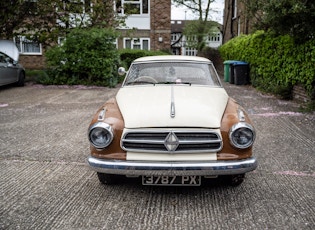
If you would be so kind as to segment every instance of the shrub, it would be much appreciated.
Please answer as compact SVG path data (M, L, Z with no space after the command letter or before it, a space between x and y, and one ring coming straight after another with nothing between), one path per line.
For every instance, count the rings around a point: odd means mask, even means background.
M53 47L46 52L46 56L47 64L49 69L48 73L49 77L43 78L43 84L80 84L89 85L114 86L117 84L118 78L117 70L120 61L118 52L114 44L115 40L119 35L112 29L105 29L93 28L91 29L73 29L66 37L64 43L60 46Z
M314 63L315 59L315 41L313 40L303 44L295 44L293 39L289 35L281 36L275 36L271 33L261 31L257 31L256 33L249 35L242 35L231 40L219 48L220 54L224 60L239 60L248 62L250 65L250 75L253 86L265 91L280 95L285 98L290 98L292 89L295 84L302 84L306 89L310 96L314 90L315 74L315 67Z

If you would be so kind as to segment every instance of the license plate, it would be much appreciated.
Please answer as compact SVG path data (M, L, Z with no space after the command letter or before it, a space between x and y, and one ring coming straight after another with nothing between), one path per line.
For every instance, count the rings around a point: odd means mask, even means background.
M142 184L145 185L156 185L173 186L171 185L178 186L200 186L201 184L201 176L142 176Z

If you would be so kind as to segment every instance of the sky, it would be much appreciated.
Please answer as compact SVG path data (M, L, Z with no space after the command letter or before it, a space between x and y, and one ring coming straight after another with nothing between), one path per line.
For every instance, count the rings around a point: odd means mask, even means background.
M172 6L171 15L171 19L174 20L183 20L187 19L188 20L197 19L197 16L187 9L188 8L183 7L177 8L173 5ZM210 18L211 20L216 21L222 24L223 24L223 18L224 4L224 0L215 0L215 2L211 3L210 8L211 9L215 11L216 12L211 13ZM186 10L186 14L185 12Z

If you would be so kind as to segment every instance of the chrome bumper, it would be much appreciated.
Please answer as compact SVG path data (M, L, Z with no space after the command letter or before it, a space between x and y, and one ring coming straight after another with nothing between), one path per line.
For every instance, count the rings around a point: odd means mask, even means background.
M230 175L241 174L246 173L255 170L257 167L257 162L254 157L240 160L218 161L192 162L158 162L136 161L130 161L112 160L89 157L88 162L92 169L98 172L110 174L115 174L132 176L149 175L153 175L157 176L161 175L174 176L195 175L206 176Z

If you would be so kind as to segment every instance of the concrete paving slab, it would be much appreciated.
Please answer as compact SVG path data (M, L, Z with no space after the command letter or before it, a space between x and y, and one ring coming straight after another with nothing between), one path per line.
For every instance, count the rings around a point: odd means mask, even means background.
M226 90L248 110L257 130L257 140L254 147L255 154L259 161L258 170L248 174L244 183L238 187L230 187L218 180L208 181L200 187L145 187L136 179L127 179L115 186L105 186L100 184L94 172L89 169L86 162L89 145L86 135L88 125L95 111L107 99L115 95L118 89L75 87L45 87L37 85L30 85L21 88L13 87L0 87L0 229L315 229L315 114L299 114L299 105L293 102L282 101L272 96L260 93L251 87L225 84Z

